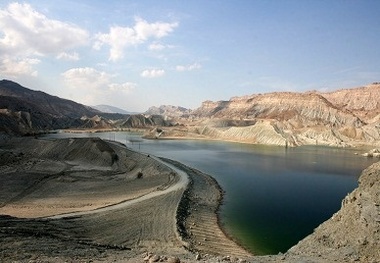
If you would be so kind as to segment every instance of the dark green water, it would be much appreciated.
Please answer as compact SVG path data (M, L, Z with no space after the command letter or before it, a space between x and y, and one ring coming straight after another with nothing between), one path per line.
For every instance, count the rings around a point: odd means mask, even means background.
M215 178L226 192L221 211L221 220L227 233L244 246L255 254L275 254L286 251L300 240L312 232L315 227L332 216L340 207L342 199L357 186L357 180L362 170L370 165L374 160L355 155L355 151L351 149L342 149L323 147L300 147L288 149L277 147L250 145L224 142L180 140L144 140L132 143L128 140L139 139L139 135L120 132L118 133L72 134L55 134L48 137L72 137L95 136L107 139L112 139L126 143L128 147L144 152L176 160L210 174Z

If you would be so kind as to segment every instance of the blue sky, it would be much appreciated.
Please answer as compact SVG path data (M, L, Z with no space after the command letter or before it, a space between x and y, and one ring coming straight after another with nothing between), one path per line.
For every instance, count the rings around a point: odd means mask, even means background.
M106 1L33 0L24 2L0 1L0 79L14 80L25 86L88 105L108 104L132 111L144 111L149 107L165 104L196 108L205 100L227 100L231 97L277 91L303 91L314 90L327 91L364 85L380 80L380 1L375 0L313 1L303 0L265 1L245 0L229 1L205 0L183 1L136 1L112 0Z

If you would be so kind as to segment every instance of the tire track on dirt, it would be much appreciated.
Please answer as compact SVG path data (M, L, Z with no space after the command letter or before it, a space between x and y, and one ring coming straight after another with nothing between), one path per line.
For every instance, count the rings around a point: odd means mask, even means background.
M178 175L178 180L172 180L173 184L164 188L162 190L158 187L156 191L151 192L147 194L134 199L128 200L115 204L88 211L81 211L61 214L53 216L47 217L45 218L52 219L58 219L70 217L74 217L92 214L110 211L112 210L121 209L143 201L173 192L181 189L185 189L188 185L189 181L187 173L179 169L173 165L162 160L156 157L150 156L154 159L162 164L168 166L172 171Z
M16 202L22 199L31 194L32 194L43 185L47 183L49 181L57 178L65 174L63 173L65 172L61 172L53 174L48 174L37 180L27 187L22 191L18 194L10 199L6 201L2 204L1 203L0 208L12 203Z

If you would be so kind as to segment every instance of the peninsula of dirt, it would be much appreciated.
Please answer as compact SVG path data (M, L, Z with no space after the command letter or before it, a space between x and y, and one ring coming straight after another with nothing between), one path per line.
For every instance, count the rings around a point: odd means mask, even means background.
M13 138L3 144L0 151L1 190L0 195L0 258L2 262L38 260L63 262L68 261L111 261L137 262L147 253L170 256L188 260L226 255L247 259L251 255L228 238L219 227L217 213L221 198L221 190L212 178L190 168L169 160L162 161L155 157L134 152L115 142L106 142L97 138L50 140L36 139L30 138Z

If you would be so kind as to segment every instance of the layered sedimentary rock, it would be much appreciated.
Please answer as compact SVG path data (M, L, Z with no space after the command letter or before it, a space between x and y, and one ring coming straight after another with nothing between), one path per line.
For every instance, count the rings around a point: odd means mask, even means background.
M201 106L190 114L187 119L193 121L188 124L188 133L199 134L210 138L243 142L294 146L308 144L318 144L336 146L345 146L355 144L377 144L380 137L380 104L378 100L380 96L380 84L376 83L364 87L342 90L330 93L308 92L304 93L286 92L279 92L238 97L234 97L227 101L214 102L210 101L203 102Z
M368 123L379 122L380 106L380 83L376 82L364 87L362 87L351 89L345 89L333 92L327 93L322 94L325 98L338 107L343 108L351 112L360 118L364 121Z

